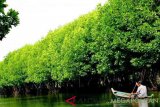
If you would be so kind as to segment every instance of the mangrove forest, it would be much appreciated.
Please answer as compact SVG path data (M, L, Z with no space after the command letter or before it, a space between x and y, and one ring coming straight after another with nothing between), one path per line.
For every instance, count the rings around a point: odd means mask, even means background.
M149 89L156 90L160 89L160 0L109 0L103 5L98 4L96 9L88 13L83 15L71 22L58 28L48 32L46 36L32 45L28 44L19 49L9 53L0 64L0 94L16 95L21 94L47 93L77 91L88 90L92 91L101 90L106 90L112 87L121 88L121 90L126 90L122 87L129 87L133 88L134 82L141 80Z

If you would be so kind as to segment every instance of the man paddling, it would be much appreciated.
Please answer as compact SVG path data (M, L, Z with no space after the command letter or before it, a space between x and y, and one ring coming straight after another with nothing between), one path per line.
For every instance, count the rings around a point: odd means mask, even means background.
M142 82L140 81L138 82L136 82L136 86L138 86L138 88L136 92L135 94L134 92L135 96L135 97L142 98L148 97L147 96L147 90L146 86L142 85Z

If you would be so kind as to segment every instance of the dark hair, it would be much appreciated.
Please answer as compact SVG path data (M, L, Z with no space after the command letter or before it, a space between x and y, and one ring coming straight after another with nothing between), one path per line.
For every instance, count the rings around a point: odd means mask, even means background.
M142 81L138 81L138 84L142 84Z

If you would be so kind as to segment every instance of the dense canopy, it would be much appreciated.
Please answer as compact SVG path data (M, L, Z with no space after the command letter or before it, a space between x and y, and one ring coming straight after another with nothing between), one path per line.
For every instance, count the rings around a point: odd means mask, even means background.
M89 13L80 17L72 22L60 27L53 31L50 31L47 36L33 45L27 45L23 47L8 54L4 60L5 61L0 62L0 87L9 86L18 86L22 85L26 83L34 83L36 84L47 83L51 81L55 81L62 84L70 81L74 81L81 80L82 84L86 84L93 80L95 84L103 85L105 86L118 81L122 82L126 82L133 81L146 78L145 81L151 83L153 87L156 82L154 78L160 70L160 2L157 0L109 0L104 6L98 5L96 9Z

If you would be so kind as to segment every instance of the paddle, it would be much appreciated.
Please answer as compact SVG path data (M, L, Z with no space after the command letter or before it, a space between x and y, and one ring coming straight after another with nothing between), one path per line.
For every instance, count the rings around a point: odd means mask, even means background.
M133 93L136 87L136 83L135 85L131 93Z
M130 95L130 99L131 97L131 96L134 91L136 87L136 83Z

